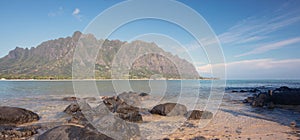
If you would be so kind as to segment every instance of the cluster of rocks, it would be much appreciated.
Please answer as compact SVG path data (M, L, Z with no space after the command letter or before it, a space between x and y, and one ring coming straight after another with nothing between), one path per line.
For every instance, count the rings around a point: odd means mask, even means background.
M261 92L258 94L254 94L250 97L248 97L242 102L246 103L250 103L251 106L256 107L266 107L270 109L273 109L277 104L280 105L300 105L300 89L294 89L284 86L273 90L275 91L270 90L267 92Z
M62 139L100 139L111 140L111 136L113 135L120 139L136 137L140 136L138 125L130 123L128 125L126 122L142 123L143 119L142 114L155 114L163 116L185 116L188 120L208 119L212 118L213 114L207 111L193 110L188 111L185 105L174 103L166 103L157 105L150 109L140 108L139 106L141 102L150 96L146 93L125 92L117 96L107 97L103 97L103 102L99 103L99 105L93 108L83 100L83 101L75 97L66 97L62 99L65 101L71 101L71 104L66 107L63 112L70 117L66 120L66 124L52 128L41 134L38 134L39 130L42 129L40 125L32 125L24 126L24 123L29 123L40 119L39 115L31 111L25 109L13 107L0 107L0 139L28 139L26 138L34 137L39 140ZM98 124L101 126L95 126L89 123L94 118L100 119L103 123ZM108 132L104 131L101 133L97 131L99 129L108 130ZM106 136L102 133L108 134Z

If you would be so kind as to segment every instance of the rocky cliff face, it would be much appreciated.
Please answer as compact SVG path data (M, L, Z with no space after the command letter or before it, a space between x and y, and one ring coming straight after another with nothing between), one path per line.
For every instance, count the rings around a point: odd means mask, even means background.
M192 64L185 60L166 52L160 48L154 43L149 43L141 41L134 41L130 43L117 40L97 40L92 34L83 34L77 31L73 35L72 37L61 38L44 42L34 48L20 48L18 47L11 51L10 51L8 55L0 59L0 77L7 78L17 78L15 79L24 78L47 79L51 78L60 79L72 78L72 66L74 53L77 43L81 42L86 42L84 43L87 47L94 46L98 46L103 44L98 53L95 68L96 78L106 79L111 78L112 69L114 64L120 64L126 66L129 70L129 76L126 78L150 78L151 75L158 74L162 75L167 78L187 78L191 79L200 78L196 70ZM88 54L94 52L89 52L88 48L83 53ZM85 61L89 61L88 57ZM115 59L116 55L118 58ZM80 37L80 41L78 41ZM184 75L184 77L180 76Z

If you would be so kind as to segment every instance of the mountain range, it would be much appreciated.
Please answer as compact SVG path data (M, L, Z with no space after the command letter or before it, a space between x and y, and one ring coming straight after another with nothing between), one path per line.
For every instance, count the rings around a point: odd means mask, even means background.
M13 79L72 79L72 69L74 59L74 54L77 46L80 44L87 48L92 46L96 46L100 48L96 55L97 57L96 61L94 64L95 79L108 79L115 78L122 79L126 78L133 79L155 78L180 79L197 79L201 78L193 65L188 61L170 53L165 51L152 42L151 43L138 40L130 42L115 40L109 40L97 39L93 34L83 34L77 30L69 37L46 41L36 47L28 48L23 48L17 47L9 52L9 54L0 59L0 78ZM81 60L80 64L84 66L90 60L87 58L83 58L87 60ZM114 74L122 68L120 73L125 72L121 77L117 77ZM80 52L85 54L94 53L88 51L92 49L86 49L86 51ZM124 70L124 68L129 70Z

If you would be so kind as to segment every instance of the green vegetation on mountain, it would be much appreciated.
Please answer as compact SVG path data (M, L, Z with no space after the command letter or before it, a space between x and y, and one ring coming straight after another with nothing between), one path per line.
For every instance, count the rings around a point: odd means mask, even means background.
M77 45L79 44L88 48L79 53L83 55L96 53L87 47L96 47L102 45L98 52L96 62L93 64L95 68L94 70L96 79L107 79L116 78L116 72L120 69L120 73L124 72L124 68L128 69L127 73L123 74L123 77L117 77L120 79L124 78L137 79L149 78L154 75L161 75L165 78L172 78L197 79L201 78L192 64L185 60L166 52L160 48L154 43L150 43L142 41L125 42L117 40L99 40L90 34L83 34L77 31L73 35L72 37L61 38L44 42L36 47L29 48L21 48L17 47L4 57L0 59L0 78L13 79L72 79L72 71L73 61L79 65L90 65L92 61L90 58L83 58L77 62L73 60L74 53ZM116 69L113 62L120 64L115 72L113 68ZM92 71L87 69L84 73ZM84 76L80 78L88 78Z

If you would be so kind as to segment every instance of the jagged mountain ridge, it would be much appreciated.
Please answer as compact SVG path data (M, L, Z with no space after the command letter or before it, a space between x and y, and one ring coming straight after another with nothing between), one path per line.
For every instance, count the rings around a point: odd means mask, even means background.
M0 59L0 77L10 79L67 79L72 78L72 67L74 52L78 41L88 42L88 45L95 46L103 44L98 53L95 67L96 79L110 79L112 71L114 57L118 54L125 63L130 61L130 67L129 74L126 78L150 78L152 75L159 74L166 78L183 78L181 74L184 74L184 78L193 79L198 79L199 76L195 68L192 64L185 60L166 52L160 48L154 43L149 43L142 41L125 42L117 40L98 40L91 34L83 34L77 30L71 37L62 38L46 41L35 47L29 48L21 48L17 47L4 57ZM130 48L130 51L120 51L121 47ZM160 52L158 53L146 53L144 52ZM138 54L143 54L140 56L136 55Z

